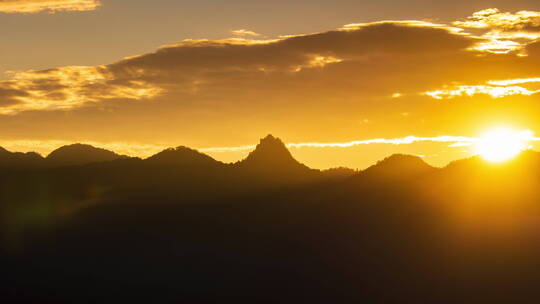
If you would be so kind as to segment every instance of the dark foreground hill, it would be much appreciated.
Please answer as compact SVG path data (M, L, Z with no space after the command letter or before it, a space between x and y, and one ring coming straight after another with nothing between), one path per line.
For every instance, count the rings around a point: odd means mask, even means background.
M11 167L22 168L28 168L40 166L43 161L43 157L36 153L22 153L18 152L12 153L1 147L0 148L0 168L7 168Z
M109 152L95 162L87 158L82 165L31 166L13 165L0 171L0 249L1 255L0 298L7 303L97 303L101 302L190 303L242 302L253 303L528 303L535 299L540 271L540 246L538 230L540 221L540 154L529 150L510 163L492 165L475 158L458 161L444 168L433 168L414 156L394 155L361 172L339 169L323 172L311 169L297 162L279 139L269 136L243 161L227 165L186 147L166 150L146 160L113 156Z

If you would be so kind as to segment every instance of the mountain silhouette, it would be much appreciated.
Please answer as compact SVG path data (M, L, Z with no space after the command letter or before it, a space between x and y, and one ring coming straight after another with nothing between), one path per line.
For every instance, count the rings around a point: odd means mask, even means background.
M294 159L290 152L281 140L271 135L267 135L266 137L262 138L256 147L241 163L246 166L261 167L266 166L266 167L275 165L279 167L295 167L304 166Z
M388 181L393 180L398 180L414 178L414 177L431 173L437 170L437 169L429 165L421 158L417 156L398 154L394 154L378 162L372 166L359 173L358 177L370 179L384 180Z
M107 162L115 160L128 158L127 157L108 150L94 147L86 144L73 144L60 147L49 154L46 158L47 164L54 166L60 166L83 165L92 163Z
M295 159L282 141L278 138L268 134L266 137L262 138L256 147L246 158L232 165L234 173L242 177L248 183L260 181L265 184L270 185L270 184L281 185L308 182L312 182L325 177L319 170L314 170L299 162Z
M198 151L184 146L181 146L176 148L170 148L160 152L150 157L145 160L146 162L158 165L176 166L185 167L195 167L204 168L222 165L222 163L217 161L211 157Z
M21 168L25 168L25 169L34 167L38 167L42 165L43 157L35 152L29 152L25 153L19 152L11 152L1 147L0 148L0 167Z

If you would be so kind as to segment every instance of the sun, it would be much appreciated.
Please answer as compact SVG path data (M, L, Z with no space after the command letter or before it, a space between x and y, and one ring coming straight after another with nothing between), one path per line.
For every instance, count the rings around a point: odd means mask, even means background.
M533 138L533 132L526 130L515 130L507 128L496 128L488 131L478 138L475 144L475 152L484 159L490 162L503 162L513 158L518 155L523 151L529 148L528 142Z

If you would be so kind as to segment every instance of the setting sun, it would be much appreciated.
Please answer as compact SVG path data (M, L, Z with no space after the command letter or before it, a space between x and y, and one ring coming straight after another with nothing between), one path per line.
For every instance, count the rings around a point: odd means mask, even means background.
M504 128L499 128L488 131L480 137L479 137L475 145L475 152L487 161L494 162L502 162L510 159L516 156L524 150L528 148L528 142L533 136L533 132L526 130L521 131Z

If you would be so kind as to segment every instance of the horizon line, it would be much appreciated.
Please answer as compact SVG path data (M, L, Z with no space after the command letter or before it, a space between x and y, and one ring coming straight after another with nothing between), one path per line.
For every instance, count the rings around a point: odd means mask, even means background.
M50 151L47 153L40 153L31 149L22 149L26 151L16 151L12 149L5 149L13 153L25 153L34 152L45 158L54 151L62 147L78 144L83 144L113 152L120 155L139 158L146 159L164 150L185 147L192 149L204 154L211 153L244 152L252 152L258 144L221 147L193 148L183 145L173 146L154 144L147 144L123 142L112 142L108 143L92 141L32 140L22 140L4 141L0 140L0 147L10 146L47 147ZM318 148L350 148L363 145L379 144L386 145L408 145L420 142L426 142L449 143L448 147L462 147L471 145L479 139L475 137L443 135L432 137L422 137L411 135L410 136L391 138L378 138L340 142L308 142L284 143L287 149ZM391 155L400 154L410 155L422 158L427 156L410 153L401 153L397 152L384 156L381 160ZM526 141L533 142L540 141L540 137L531 137ZM429 165L436 167L444 167L452 162L451 160L442 166ZM525 150L532 150L532 145ZM342 166L334 166L328 168L336 168ZM236 161L231 161L226 163L233 163ZM478 155L474 154L471 157ZM276 137L282 142L280 138Z

